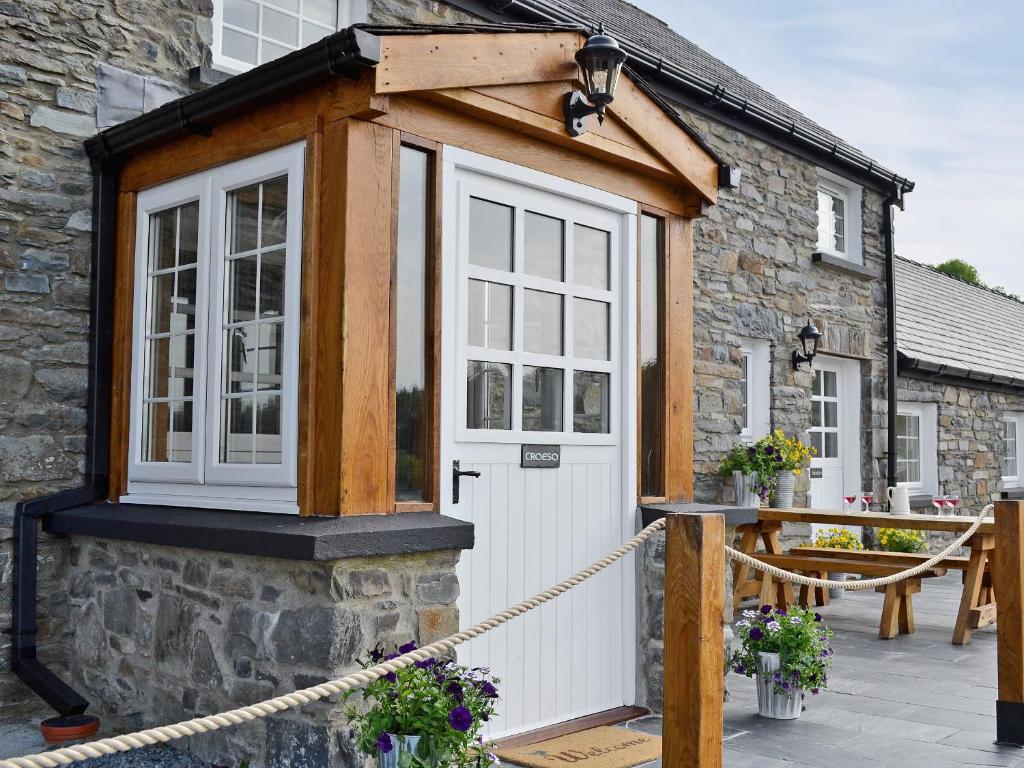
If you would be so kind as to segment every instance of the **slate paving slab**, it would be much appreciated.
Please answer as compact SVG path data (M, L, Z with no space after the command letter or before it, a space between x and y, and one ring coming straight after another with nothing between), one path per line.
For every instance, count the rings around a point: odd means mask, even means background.
M725 706L724 768L967 768L973 766L1024 768L1024 750L995 745L996 653L996 627L988 627L975 633L969 646L954 646L950 641L961 591L960 574L928 580L914 600L917 633L885 641L877 639L882 596L873 592L848 593L820 611L834 631L835 660L828 691L807 700L807 709L798 721L768 721L756 715L756 692L753 681L736 675L728 676L729 698ZM629 723L625 726L655 733L661 732L661 718L651 717ZM651 763L648 768L660 768L660 763Z

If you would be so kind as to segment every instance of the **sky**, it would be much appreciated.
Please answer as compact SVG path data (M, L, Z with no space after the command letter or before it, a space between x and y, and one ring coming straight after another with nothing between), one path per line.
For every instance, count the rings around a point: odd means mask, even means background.
M896 253L919 262L934 263L957 257L976 265L984 281L1024 296L1024 40L1024 4L1010 0L955 2L948 0L859 0L853 4L822 0L632 0L638 6L667 22L672 28L888 168L916 182L916 190L906 197L906 211L896 213Z

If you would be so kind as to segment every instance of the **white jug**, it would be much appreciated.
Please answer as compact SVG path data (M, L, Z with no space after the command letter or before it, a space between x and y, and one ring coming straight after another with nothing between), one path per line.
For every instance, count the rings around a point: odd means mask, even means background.
M911 514L910 502L908 489L904 487L888 487L886 492L890 505L890 513L896 515L902 515Z

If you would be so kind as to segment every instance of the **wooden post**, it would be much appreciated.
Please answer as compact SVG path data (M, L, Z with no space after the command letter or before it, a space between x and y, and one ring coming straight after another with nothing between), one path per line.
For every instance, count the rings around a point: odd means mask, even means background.
M669 514L666 521L666 549L664 647L663 763L666 768L722 768L724 646L723 641L724 583L724 515Z
M993 566L994 587L997 595L997 638L998 698L996 704L996 742L1024 746L1024 601L1024 501L998 501L995 510L995 554Z

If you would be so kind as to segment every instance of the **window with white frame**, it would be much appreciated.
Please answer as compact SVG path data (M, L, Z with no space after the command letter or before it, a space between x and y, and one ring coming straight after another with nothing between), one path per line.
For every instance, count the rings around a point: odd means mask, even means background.
M1023 457L1020 452L1020 441L1024 433L1024 414L1009 414L1002 421L1001 448L1002 479L1004 487L1009 488L1020 487Z
M214 0L214 66L233 73L241 72L309 45L338 30L363 19L365 0Z
M900 403L897 412L896 448L897 452L897 480L899 485L923 494L936 492L938 488L937 453L937 406L932 403Z
M298 144L146 190L138 195L131 408L128 501L295 512L299 294L304 144Z
M819 252L858 263L862 263L861 242L861 216L860 212L862 192L860 186L822 169L818 169L817 200L817 248Z
M771 417L770 412L770 343L763 339L746 339L741 344L741 377L740 381L741 403L741 440L754 441L770 432Z

